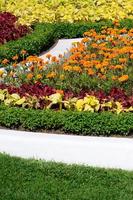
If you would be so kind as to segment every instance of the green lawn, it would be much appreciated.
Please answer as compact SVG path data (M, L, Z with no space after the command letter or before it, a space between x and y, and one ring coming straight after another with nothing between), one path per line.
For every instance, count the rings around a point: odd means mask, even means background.
M133 200L133 172L129 172L118 170L107 170L103 169L80 166L72 165L68 165L39 161L31 160L27 160L11 157L0 153L0 200Z

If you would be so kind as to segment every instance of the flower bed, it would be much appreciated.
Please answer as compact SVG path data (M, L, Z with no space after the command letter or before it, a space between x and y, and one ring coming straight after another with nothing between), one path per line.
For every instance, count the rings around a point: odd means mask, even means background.
M37 113L47 113L47 110L54 110L51 112L54 116L56 112L63 117L63 115L68 116L70 121L69 115L76 117L79 117L78 112L85 116L85 123L81 120L80 128L74 131L73 127L77 126L77 122L67 123L71 127L66 129L68 132L77 133L81 132L83 134L92 134L92 130L96 126L88 119L98 117L98 124L93 134L112 134L131 134L133 130L132 124L133 106L133 29L119 28L119 21L114 21L114 28L104 28L98 32L94 29L84 32L84 37L81 42L74 43L72 48L70 50L68 56L60 54L58 58L47 53L47 60L45 61L36 56L30 56L26 57L27 53L25 50L21 51L21 56L23 59L20 63L18 54L12 57L12 63L5 59L0 63L5 67L6 71L0 70L1 81L0 90L0 98L1 104L4 104L5 108L9 111L8 107L22 107L19 112L26 112L26 109L35 109ZM100 128L101 124L99 121L103 122L103 118L107 117L108 124L112 124L113 118L117 121L117 115L119 115L117 124L118 128L115 132L114 125L111 125L113 128L105 127L108 129ZM29 130L39 128L49 129L46 123L38 127L38 118L35 128L31 124L31 118L28 127ZM25 120L19 118L16 124L9 123L8 125L23 126L22 120L25 124ZM66 126L62 120L61 120L59 128L55 122L55 126L50 126L52 128L64 130L61 125ZM85 132L84 126L87 127L87 121L89 124ZM127 117L129 121L129 125L127 127ZM3 122L2 124L7 126L8 123ZM35 111L30 110L28 115ZM46 110L43 112L39 109ZM122 126L120 121L120 119L122 120ZM94 127L90 129L90 126Z
M43 108L38 102L42 101L45 108L50 108L54 104L59 104L61 108L67 109L88 110L98 111L106 109L124 111L133 111L133 96L132 92L133 88L133 71L132 67L133 63L133 40L132 42L133 31L131 28L128 32L126 29L108 28L98 33L94 29L84 33L85 36L80 43L74 44L73 48L70 51L70 55L67 59L64 55L59 55L59 58L53 57L49 54L47 55L48 61L45 62L41 59L35 56L30 56L18 64L17 62L18 58L17 55L12 58L13 62L9 65L5 58L1 63L6 66L7 72L5 73L1 70L1 77L4 85L0 87L6 90L6 85L13 85L12 89L8 87L8 91L18 91L20 96L15 99L27 104L28 98L34 99L38 105L31 105L31 107ZM35 94L27 91L23 92L23 84L34 84L37 83L41 83L34 86L36 91L39 90L38 95L35 100ZM1 101L9 102L10 97L7 91L0 91L3 95ZM46 90L43 84L52 87L50 94L40 91ZM22 87L17 90L13 87ZM93 101L92 106L90 105L89 101ZM26 52L22 51L23 57ZM28 85L28 89L32 87ZM30 96L26 96L27 92Z
M12 3L12 0L5 0L7 1L2 1L1 6L1 10L6 10L12 12L16 15L20 16L19 22L23 23L32 24L32 23L40 21L41 22L61 22L66 21L70 22L85 21L96 21L109 19L113 19L118 18L118 19L129 18L133 19L132 14L133 11L132 0L126 0L118 1L114 0L110 1L106 0L60 0L57 1L45 0L37 1L39 0L22 0L24 1L16 0L16 1Z
M43 51L47 50L54 42L56 40L62 38L73 38L82 37L84 32L90 30L90 29L94 29L98 32L100 32L103 26L104 27L114 27L113 22L109 20L108 21L92 22L69 23L55 23L57 24L49 23L39 23L32 25L32 29L33 29L32 33L25 36L15 41L11 41L6 43L6 44L0 46L0 61L6 58L12 61L12 57L20 53L22 49L26 49L27 50L29 55L37 54L38 55ZM133 26L133 20L129 19L122 19L124 20L120 20L120 24L119 28L125 28L129 31Z

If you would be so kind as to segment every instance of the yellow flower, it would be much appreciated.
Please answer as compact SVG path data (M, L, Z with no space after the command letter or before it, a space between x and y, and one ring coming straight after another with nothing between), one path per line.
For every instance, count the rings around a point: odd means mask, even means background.
M57 75L56 74L55 72L50 72L52 73L49 73L45 76L48 78L53 78Z
M42 75L40 74L38 74L36 78L38 79L42 79Z
M0 77L3 75L4 71L2 70L0 70Z

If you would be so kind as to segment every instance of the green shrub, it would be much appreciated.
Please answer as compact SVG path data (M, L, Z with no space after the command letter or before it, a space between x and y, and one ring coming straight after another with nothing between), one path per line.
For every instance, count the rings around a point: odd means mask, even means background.
M60 112L48 110L40 110L26 109L20 108L8 107L1 105L0 106L0 125L5 127L12 128L21 128L26 130L35 131L44 130L42 131L53 130L57 130L62 131L65 133L69 133L79 135L97 135L95 136L104 135L108 136L113 135L120 135L124 136L129 135L133 133L133 113L123 113L118 115L113 113L107 112L98 113L82 112L78 112L68 111Z
M52 40L54 40L53 36L54 30L53 26L50 24L38 24L34 26L33 27L34 31L30 34L26 35L26 36L15 41L11 41L5 44L0 46L0 60L5 59L5 58L11 60L11 58L17 54L20 54L21 50L27 50L28 54L31 55L37 54L41 52L43 48L44 49L45 49L49 48L54 41Z

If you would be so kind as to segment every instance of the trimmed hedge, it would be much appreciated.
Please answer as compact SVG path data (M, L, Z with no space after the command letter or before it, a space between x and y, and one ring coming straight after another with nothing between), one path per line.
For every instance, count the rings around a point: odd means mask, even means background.
M30 34L26 35L26 36L14 41L10 41L5 44L0 46L0 60L7 59L11 60L12 57L17 54L20 54L21 50L27 50L28 54L31 55L37 54L41 52L43 50L41 49L46 49L50 47L53 42L54 44L54 37L53 39L54 30L53 25L49 24L38 24L32 27L34 31Z
M90 29L94 29L98 32L104 27L113 27L113 22L110 20L106 21L96 22L90 22L70 23L53 23L55 24L48 23L36 24L32 26L32 27L34 31L30 34L26 35L26 36L15 41L11 41L5 44L0 46L0 60L2 60L6 58L10 60L14 55L19 54L22 49L24 49L28 51L29 55L37 54L37 55L44 50L47 50L55 41L56 40L62 38L71 38L82 37L84 32ZM129 29L133 28L133 20L131 19L125 19L120 21L120 28L126 27L125 28Z
M113 135L118 135L125 136L133 134L133 113L122 113L118 115L113 113L107 112L98 113L80 112L65 111L60 112L48 110L37 110L20 108L10 107L0 105L0 125L4 127L19 129L23 129L32 131L36 131L41 130L39 131L54 130L62 131L65 133L69 133L79 135L97 135L95 136L104 135L108 136Z

